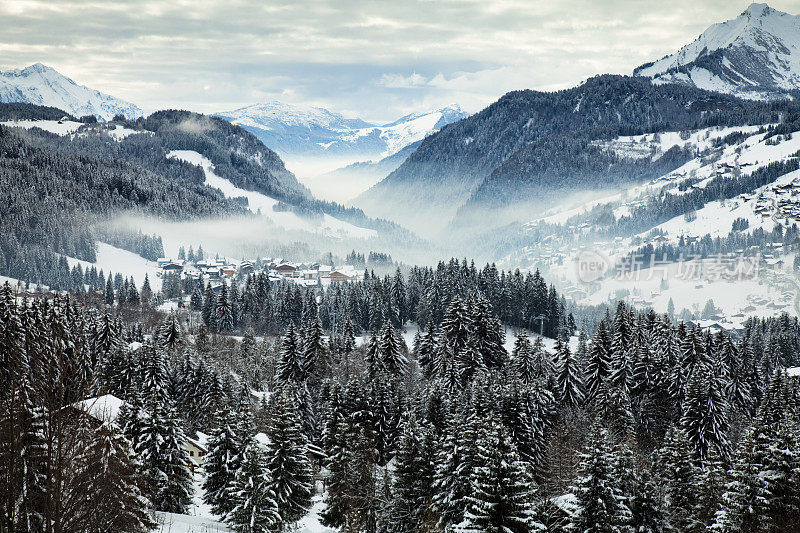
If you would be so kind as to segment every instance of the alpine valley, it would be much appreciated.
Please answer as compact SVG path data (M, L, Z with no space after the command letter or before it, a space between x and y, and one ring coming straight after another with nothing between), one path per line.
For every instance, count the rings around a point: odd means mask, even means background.
M273 533L788 532L800 529L800 16L757 3L719 14L697 39L646 63L644 53L614 73L596 72L578 84L514 86L481 78L488 72L514 80L533 41L544 57L574 32L618 34L629 20L603 0L604 14L552 5L535 16L538 25L520 35L512 19L529 15L530 6L513 2L429 3L420 12L374 2L243 2L217 4L78 2L14 2L0 8L9 21L0 49L29 63L40 58L82 81L80 60L136 81L120 94L143 96L139 106L82 85L43 63L0 71L0 533L212 532ZM665 35L688 26L667 17L643 2L629 35ZM578 47L594 70L600 38ZM187 104L149 108L144 93ZM443 105L454 94L470 95L460 104Z

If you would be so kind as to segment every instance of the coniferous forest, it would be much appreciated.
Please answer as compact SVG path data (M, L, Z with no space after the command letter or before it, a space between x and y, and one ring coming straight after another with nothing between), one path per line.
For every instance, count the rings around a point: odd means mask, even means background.
M682 2L508 2L253 1L219 2L0 0L0 441L0 533L800 533L800 17L756 2L737 15L717 0Z
M252 275L218 291L196 291L188 308L167 314L153 311L150 287L110 293L18 294L7 283L0 292L0 483L1 531L149 531L161 512L187 513L200 478L203 501L236 532L284 531L306 515L322 493L321 522L342 531L376 532L459 531L792 531L800 527L800 443L797 381L784 370L800 364L800 325L796 318L750 319L741 335L714 334L651 312L637 312L623 304L605 311L571 307L538 274L525 276L455 261L348 284L335 283L323 293L284 284L273 288ZM110 394L124 401L114 419L91 416L81 400ZM196 478L184 444L208 434L204 476ZM415 323L423 324L407 347L402 331Z

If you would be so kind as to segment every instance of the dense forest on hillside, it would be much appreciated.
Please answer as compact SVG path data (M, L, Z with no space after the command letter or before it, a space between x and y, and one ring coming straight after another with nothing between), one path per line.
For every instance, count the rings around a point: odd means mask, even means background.
M210 330L226 328L225 309L211 328L204 324L204 307L169 314L155 327L138 321L127 300L83 307L63 296L16 299L8 284L0 292L0 519L7 531L146 531L152 524L154 511L187 512L193 492L184 442L200 431L210 435L203 482L205 501L233 530L252 533L282 530L307 514L314 496L314 479L325 482L324 524L347 531L577 531L790 531L800 526L798 383L781 369L800 364L800 325L796 318L750 319L739 337L716 334L648 312L638 313L622 304L601 319L591 334L561 330L553 349L520 330L510 351L503 344L503 320L489 301L491 269L472 275L457 262L443 263L441 313L406 347L399 332L411 317L384 314L361 343L355 337L358 326L348 316L335 332L326 331L325 304L289 321L279 338L259 338L248 328L240 341ZM97 426L77 400L108 393L126 400L115 421ZM511 316L523 316L535 293L509 303ZM84 484L101 464L112 464L101 483ZM143 313L149 300L143 293L135 304Z
M358 199L361 204L375 210L384 205L387 213L395 209L406 217L412 217L411 196L423 192L431 197L432 211L447 207L453 210L465 204L458 217L459 225L474 225L475 220L487 221L482 209L493 209L491 219L498 225L511 221L497 214L496 208L514 206L534 206L556 191L597 190L606 185L650 179L678 166L694 155L690 153L671 153L664 160L656 159L651 165L624 163L607 154L598 158L597 148L591 141L652 132L687 130L720 125L768 124L778 122L798 105L790 101L750 102L730 96L677 85L653 85L647 79L610 75L592 77L580 86L556 92L518 91L509 93L479 113L445 128L424 140L418 149L393 173Z
M492 309L502 322L510 326L541 330L546 336L571 335L576 329L576 320L564 298L536 272L523 275L517 270L513 272L500 271L492 264L479 269L465 261L452 260L437 264L437 268L413 267L406 278L399 270L392 276L378 277L367 271L365 281L343 284L333 284L326 290L301 288L291 283L273 285L264 275L250 276L241 290L234 282L217 294L207 286L203 292L199 286L191 292L193 306L202 311L205 324L214 331L233 331L253 327L260 332L280 332L291 323L304 323L318 315L325 330L340 331L348 321L356 334L378 329L387 321L397 328L410 321L422 324L440 324L448 306L456 298L468 307L474 305L485 310Z
M31 282L58 285L58 253L89 261L95 261L95 236L92 225L106 215L122 211L145 213L169 219L189 220L204 216L242 215L246 213L242 206L223 197L219 192L192 181L179 181L115 158L101 159L85 155L65 153L46 146L35 146L26 141L27 137L0 125L0 193L4 207L0 212L0 223L3 229L0 239L0 274Z

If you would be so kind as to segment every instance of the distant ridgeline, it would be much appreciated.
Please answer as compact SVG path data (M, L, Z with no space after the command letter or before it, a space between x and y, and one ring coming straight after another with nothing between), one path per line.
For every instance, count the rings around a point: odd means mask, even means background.
M0 238L0 275L62 288L70 279L54 252L94 262L97 236L93 227L102 217L121 211L157 216L170 220L190 220L208 216L249 215L246 206L234 199L227 199L218 191L204 185L205 175L197 166L165 156L171 150L194 150L211 160L217 172L238 187L263 193L284 203L288 208L308 216L326 213L412 242L417 239L411 233L391 223L368 218L359 210L317 200L287 170L278 156L245 130L220 119L183 111L160 111L144 119L81 126L76 134L60 136L35 127L30 129L0 127L0 185L6 200L0 219L4 230ZM10 125L16 120L75 120L63 111L27 104L0 104L0 119ZM137 234L117 235L106 237L149 260L154 257L161 243L144 242ZM109 134L109 127L126 128L143 134L132 134L116 139Z
M62 110L54 107L42 106L26 103L0 103L0 121L19 120L60 120L66 118L70 120L77 120L76 118Z

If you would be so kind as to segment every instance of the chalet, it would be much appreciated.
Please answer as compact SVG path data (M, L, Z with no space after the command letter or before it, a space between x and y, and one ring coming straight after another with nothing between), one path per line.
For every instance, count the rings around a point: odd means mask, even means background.
M98 427L104 424L114 424L119 415L121 408L125 405L125 401L110 394L86 399L65 407L63 411L71 416L82 417L93 427ZM206 438L192 439L187 438L184 444L184 448L189 456L190 464L186 465L194 475L195 468L201 466L208 452L205 442Z
M319 274L317 270L311 269L308 269L300 271L299 275L302 279L307 280L315 280L318 278Z
M232 277L234 276L236 272L236 268L230 265L226 265L221 267L220 268L219 270L221 275L223 275L227 277Z
M176 262L171 262L166 264L161 268L163 272L168 273L181 273L183 270L183 265Z
M168 274L181 274L184 268L185 262L184 260L174 260L168 259L162 262L162 258L158 260L160 271L157 273L161 275Z
M293 277L297 271L297 267L294 265L289 263L285 263L275 266L273 269L279 274L285 277Z
M198 440L187 438L186 439L184 447L189 456L191 464L188 466L193 475L195 472L195 468L202 467L208 452L204 441L202 444L200 440Z
M355 270L347 269L339 269L333 270L330 274L330 278L331 282L343 282L356 281L360 278L358 274Z
M243 261L239 266L239 272L243 275L247 275L251 274L255 272L254 264L250 261Z

